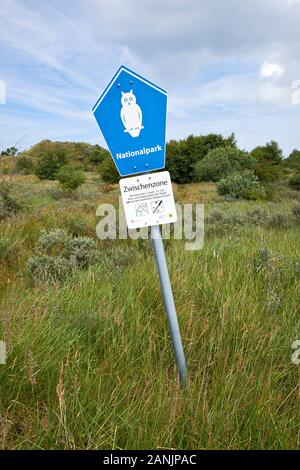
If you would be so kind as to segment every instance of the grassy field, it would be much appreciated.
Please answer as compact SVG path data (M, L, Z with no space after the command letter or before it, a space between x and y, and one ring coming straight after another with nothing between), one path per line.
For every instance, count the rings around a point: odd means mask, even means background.
M0 253L0 338L6 341L8 351L7 364L0 367L0 445L2 449L293 449L300 448L300 367L291 362L292 342L300 337L300 219L293 207L300 204L298 194L281 187L272 202L225 201L217 193L213 184L174 185L177 202L205 203L206 227L204 249L192 252L184 250L184 241L172 240L165 245L189 372L189 386L182 390L178 381L157 273L149 241L98 241L95 234L97 205L104 202L118 203L118 187L102 185L92 174L75 198L64 198L57 191L55 182L42 183L32 176L12 176L13 193L24 207L17 214L0 222L0 237L7 243ZM65 282L32 284L26 266L35 251L42 229L50 230L62 227L74 236L86 235L97 240L99 259L85 270L75 269Z

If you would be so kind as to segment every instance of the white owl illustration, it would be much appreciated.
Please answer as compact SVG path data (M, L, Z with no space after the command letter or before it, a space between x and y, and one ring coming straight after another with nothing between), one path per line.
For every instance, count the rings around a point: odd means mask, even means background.
M133 95L133 90L129 90L131 91L126 93L122 91L121 104L122 104L121 113L121 119L124 126L125 127L124 132L127 133L127 132L133 137L138 137L140 133L141 129L143 129L142 122L142 112L140 106L136 102L136 98L134 94Z

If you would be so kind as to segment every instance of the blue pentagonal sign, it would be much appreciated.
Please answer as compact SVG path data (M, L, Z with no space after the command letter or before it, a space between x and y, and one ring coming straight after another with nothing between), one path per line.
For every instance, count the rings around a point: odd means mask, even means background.
M167 92L124 66L121 66L93 108L93 112L118 170L121 176L131 175L165 168L165 142L166 124Z

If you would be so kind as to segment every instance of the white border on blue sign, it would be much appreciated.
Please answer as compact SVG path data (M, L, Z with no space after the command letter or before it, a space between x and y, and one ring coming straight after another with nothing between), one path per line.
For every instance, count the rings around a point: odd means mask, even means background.
M134 77L145 83L158 91L163 94L167 96L167 91L159 87L150 81L142 77L138 74L132 71L126 67L122 65L116 73L94 106L92 110L93 112L94 113L110 89L117 78L121 73L123 70L125 71Z

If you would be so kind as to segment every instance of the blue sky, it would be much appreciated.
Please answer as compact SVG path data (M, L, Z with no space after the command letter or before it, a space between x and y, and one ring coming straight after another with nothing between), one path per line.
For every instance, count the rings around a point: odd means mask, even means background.
M43 139L84 141L104 145L104 141L90 110L120 64L124 64L169 91L168 138L183 138L192 133L197 134L216 132L227 135L234 131L241 148L251 149L273 139L278 141L285 154L300 146L299 130L300 114L300 0L151 0L0 0L0 148L17 144L20 149L27 148Z

